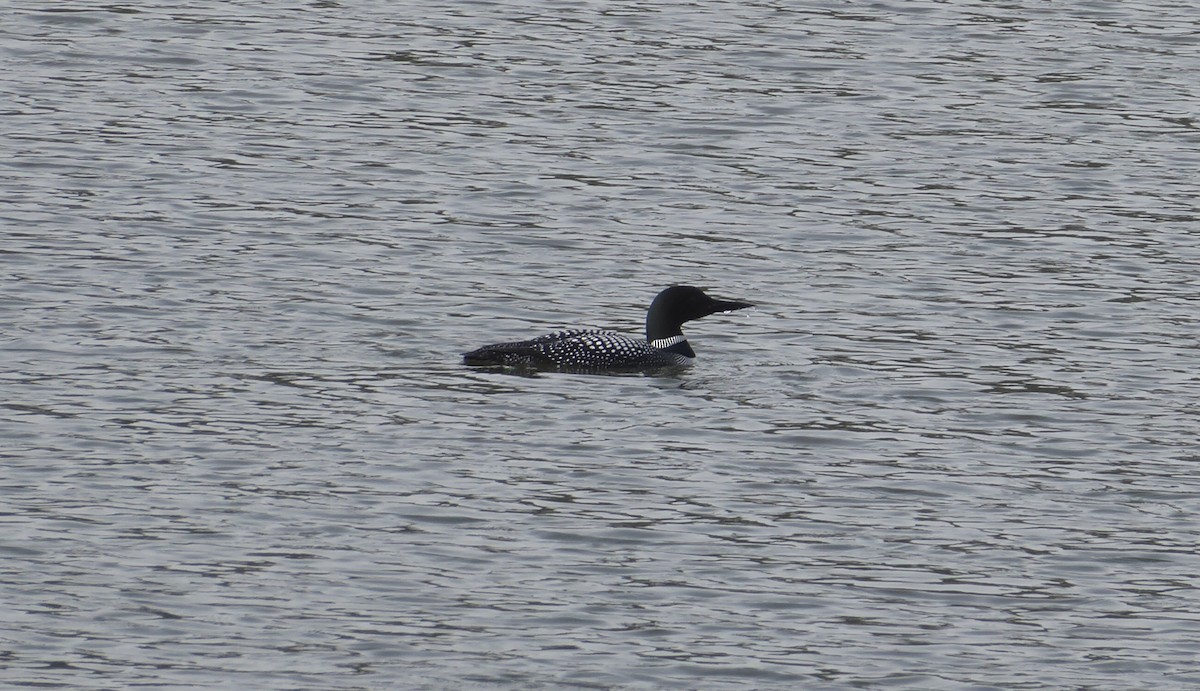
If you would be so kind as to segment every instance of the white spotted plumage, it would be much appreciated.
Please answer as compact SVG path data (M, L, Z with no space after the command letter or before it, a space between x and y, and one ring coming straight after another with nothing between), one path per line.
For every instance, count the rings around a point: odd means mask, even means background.
M610 331L577 329L560 331L523 342L504 343L486 347L482 351L491 350L503 364L520 365L536 365L549 364L563 368L642 368L689 365L693 359L657 347L643 340L637 340Z

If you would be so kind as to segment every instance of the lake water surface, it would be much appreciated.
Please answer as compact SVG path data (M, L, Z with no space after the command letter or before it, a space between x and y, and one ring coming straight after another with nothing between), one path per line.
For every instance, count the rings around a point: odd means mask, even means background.
M1197 328L1200 317L1200 15L1191 3L899 2L270 2L249 3L28 4L10 7L0 31L0 608L0 685L14 688L511 689L616 688L1194 689L1200 687L1200 385ZM689 324L698 366L673 376L519 375L462 367L461 351L575 325L639 333L649 299L668 284L694 284L759 307Z

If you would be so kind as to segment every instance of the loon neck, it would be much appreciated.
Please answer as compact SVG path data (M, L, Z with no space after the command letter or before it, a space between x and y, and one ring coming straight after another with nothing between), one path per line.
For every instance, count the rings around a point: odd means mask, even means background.
M696 356L685 336L680 334L650 341L650 346L656 349L675 353L690 358L695 358Z
M646 340L652 343L658 341L677 337L682 338L682 320L668 314L668 311L657 298L648 311L645 326Z
M695 358L695 353L691 348L681 330L682 322L662 300L656 298L648 310L646 321L646 339L653 348L679 354L691 358Z

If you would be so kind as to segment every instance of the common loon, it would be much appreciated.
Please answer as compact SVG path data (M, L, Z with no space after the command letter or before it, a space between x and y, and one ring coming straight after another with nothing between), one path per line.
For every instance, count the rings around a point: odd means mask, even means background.
M698 288L687 286L672 286L660 292L650 305L646 319L646 341L635 339L607 331L574 329L561 331L525 341L487 345L463 355L464 364L489 366L502 365L572 370L645 369L691 365L696 355L680 330L683 323L715 313L737 310L754 306L744 302L713 299Z

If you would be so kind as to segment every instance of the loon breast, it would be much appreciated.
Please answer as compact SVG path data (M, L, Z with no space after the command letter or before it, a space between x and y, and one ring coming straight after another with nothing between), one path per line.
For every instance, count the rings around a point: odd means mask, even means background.
M489 345L464 354L464 363L471 365L500 365L542 367L546 366L567 369L600 369L647 368L689 365L693 359L664 349L657 340L654 345L612 332L599 330L564 330L529 340Z

